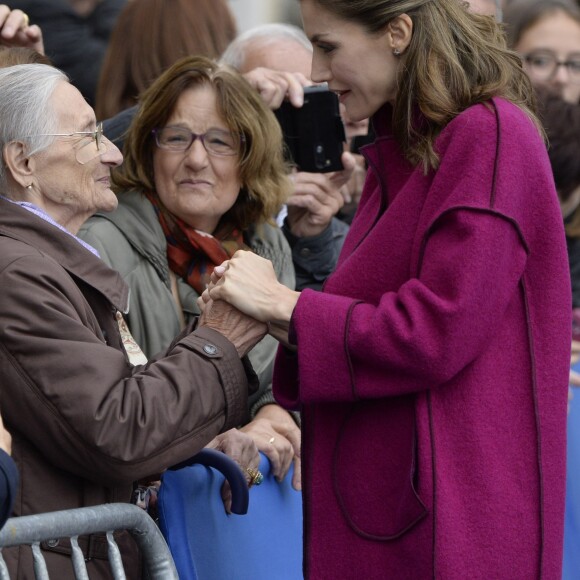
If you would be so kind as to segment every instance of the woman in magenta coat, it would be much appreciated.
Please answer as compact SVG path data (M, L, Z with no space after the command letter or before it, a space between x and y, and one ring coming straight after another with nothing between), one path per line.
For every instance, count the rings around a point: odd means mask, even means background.
M559 578L561 571L565 475L565 439L570 340L570 288L563 225L544 143L533 110L530 85L516 56L508 52L494 18L470 14L458 0L300 0L305 29L314 46L312 78L337 92L351 119L371 117L377 140L363 151L370 167L362 198L336 270L321 291L293 292L277 283L270 263L242 251L220 267L204 300L225 299L268 326L281 343L275 374L275 395L283 406L303 411L304 572L307 578L374 579Z

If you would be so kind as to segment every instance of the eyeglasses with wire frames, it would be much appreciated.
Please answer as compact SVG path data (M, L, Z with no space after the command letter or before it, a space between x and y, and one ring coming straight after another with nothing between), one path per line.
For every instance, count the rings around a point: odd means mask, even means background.
M525 67L533 78L543 81L547 81L552 79L560 66L565 66L571 83L580 84L580 53L569 57L564 61L558 60L557 56L550 51L543 50L541 51L536 51L523 55L523 59Z
M79 131L67 133L43 134L36 135L38 136L70 137L77 136L90 136L89 140L76 149L75 154L76 159L79 163L84 164L101 155L108 150L108 140L103 134L103 123L98 123L95 131Z
M202 134L197 134L184 127L174 126L169 126L152 130L157 146L162 149L175 152L186 152L198 138L208 154L218 156L230 156L237 155L240 151L240 146L245 140L245 136L220 129L211 129Z

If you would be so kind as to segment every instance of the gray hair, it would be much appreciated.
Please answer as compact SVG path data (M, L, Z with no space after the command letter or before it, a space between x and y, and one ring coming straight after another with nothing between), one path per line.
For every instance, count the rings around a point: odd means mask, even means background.
M254 27L239 35L230 43L220 58L220 63L228 65L233 68L239 71L243 66L246 55L245 51L250 43L256 40L260 40L264 44L274 43L280 40L294 41L311 53L313 49L311 44L303 30L296 26L290 24L274 23L270 23Z
M28 157L47 148L55 141L56 137L40 135L58 132L56 115L51 102L51 96L60 82L68 82L68 77L61 71L51 66L40 64L23 64L0 69L0 151L4 151L6 145L15 141L21 141L26 145ZM0 187L6 195L7 178L5 162L0 164Z

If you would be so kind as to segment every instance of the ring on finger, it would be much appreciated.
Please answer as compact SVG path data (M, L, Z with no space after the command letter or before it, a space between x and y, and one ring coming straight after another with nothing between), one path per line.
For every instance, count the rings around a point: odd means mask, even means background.
M275 437L271 437L268 442L269 444L273 444L275 441Z
M251 487L254 485L259 486L263 481L263 475L259 470L248 467L247 469L246 467L246 473L250 476L250 480L248 486Z

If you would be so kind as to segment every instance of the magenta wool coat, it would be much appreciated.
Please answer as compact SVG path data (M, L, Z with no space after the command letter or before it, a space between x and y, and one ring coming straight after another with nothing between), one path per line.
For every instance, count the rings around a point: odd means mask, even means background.
M297 355L279 350L275 373L274 394L284 406L303 411L303 469L306 578L338 579L558 579L561 568L565 483L565 446L567 391L571 335L571 297L563 224L545 147L532 123L519 108L499 98L489 104L473 106L454 119L437 138L440 168L426 175L406 162L389 132L390 107L383 108L373 119L378 138L365 152L370 168L361 202L336 270L321 292L303 290L293 315L291 333L297 345Z

